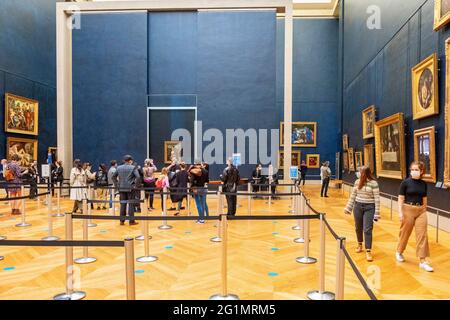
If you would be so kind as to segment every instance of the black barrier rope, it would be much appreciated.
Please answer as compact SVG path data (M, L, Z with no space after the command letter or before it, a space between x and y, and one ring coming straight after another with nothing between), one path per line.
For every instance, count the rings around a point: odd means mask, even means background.
M351 257L345 247L342 247L343 252L347 259L350 265L366 292L369 296L371 300L378 300L374 293L373 292L369 287L363 276L353 261Z
M335 239L336 240L338 240L340 238L337 234L332 228L325 217L324 218L323 220L328 229L332 235Z
M112 203L129 204L135 204L146 203L144 202L146 201L137 199L135 200L116 200L112 201L108 200L87 200L88 205L89 204L100 203Z
M128 216L112 216L90 215L72 215L72 219L82 219L87 220L85 219L100 220L151 220L155 221L172 220L199 220L199 216L136 216L132 217ZM206 216L201 218L201 220L219 220L221 216Z
M227 219L230 220L303 220L316 219L320 219L320 215L286 215L258 216L235 216L227 215Z
M8 198L2 198L1 197L0 202L11 201L27 199L31 199L30 195L26 196L23 196L11 198L7 197ZM46 192L46 193L37 194L33 197L37 197L50 194L50 192Z
M80 241L62 240L54 241L32 240L0 240L0 246L36 246L59 247L124 247L124 241Z

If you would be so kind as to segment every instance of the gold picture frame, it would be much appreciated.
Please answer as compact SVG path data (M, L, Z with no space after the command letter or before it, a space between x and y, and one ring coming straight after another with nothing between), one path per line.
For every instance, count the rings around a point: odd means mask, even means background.
M57 153L58 148L56 147L48 147L48 153L51 153L53 158L52 160L55 162L59 160L58 157L58 151Z
M376 110L374 105L372 105L362 111L362 121L363 139L369 139L374 137L374 131L376 119Z
M435 134L436 130L434 126L426 128L420 129L414 131L414 161L422 161L425 165L425 173L422 179L427 182L436 183L436 155Z
M30 135L38 135L38 124L39 102L35 100L31 99L8 93L5 93L5 132L16 133Z
M397 179L404 179L406 175L405 140L404 131L404 117L403 113L398 113L377 122L375 128L375 150L377 174L378 177L383 177Z
M182 156L182 150L181 145L182 147L182 142L180 141L165 141L164 144L164 163L169 165L172 161L172 156L176 156L177 158L181 158ZM174 152L175 154L172 153Z
M369 167L372 173L375 173L374 153L374 149L373 144L368 144L364 145L364 166L365 166Z
M37 160L38 152L38 140L13 137L7 137L6 151L7 159L11 160L12 155L17 154L20 158L19 162L19 166L25 168L30 166L34 160Z
M437 31L450 22L450 0L435 0L434 22L434 30Z
M344 151L343 154L343 169L347 171L349 171L348 155L348 151Z
M320 168L320 154L307 154L306 157L306 161L307 167L312 169L315 168Z
M355 169L357 170L363 166L363 153L360 151L356 152L355 153Z
M355 166L354 148L348 148L348 160L349 172L354 171L356 171Z
M292 122L292 128L291 139L292 147L317 147L317 122ZM280 122L280 146L284 146L284 122ZM295 131L295 137L293 136Z
M450 188L450 38L448 38L445 45L446 59L446 64L445 89L446 93L445 98L445 137L444 141L445 145L444 150L445 153L444 158L444 185Z
M294 151L291 151L291 165L299 167L301 163L301 151L296 151L298 150ZM279 150L278 155L278 168L280 169L284 169L284 150Z
M348 150L349 144L349 139L348 134L343 134L342 139L343 149L344 151Z
M439 99L438 66L438 58L436 53L434 53L414 67L412 69L412 104L413 120L420 119L439 114Z

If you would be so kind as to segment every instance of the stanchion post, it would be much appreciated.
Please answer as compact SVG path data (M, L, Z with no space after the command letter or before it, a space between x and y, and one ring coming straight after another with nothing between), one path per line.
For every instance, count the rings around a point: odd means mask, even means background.
M187 190L186 190L187 192L186 203L187 201L186 205L187 213L188 216L191 216L190 204L191 200L190 189L190 183L187 183Z
M291 207L292 209L288 212L296 214L301 214L299 208L298 210L299 207L302 195L301 191L300 193L300 188L294 185L295 186L291 186L291 194L298 193L301 195L292 195L292 202ZM301 230L301 220L297 220L297 224L291 228L294 230Z
M320 214L320 245L319 268L319 290L316 290L308 292L307 297L312 300L335 300L335 293L325 291L325 270L326 248L326 241L325 218L325 214Z
M239 300L238 296L234 294L230 294L228 291L227 276L227 240L228 242L227 232L228 224L227 219L227 215L223 214L221 215L222 235L222 250L221 281L221 294L216 294L210 297L210 300Z
M438 208L437 212L436 229L436 243L439 243L439 223L440 211Z
M295 206L295 194L294 196L295 190L295 185L291 186L291 195L292 193L291 199L291 203L290 207L291 209L287 212L290 213L296 213Z
M135 300L136 298L135 286L134 253L134 243L133 238L124 238L125 254L125 260L126 280L126 284L127 300Z
M166 203L167 197L167 187L164 187L163 192L163 216L166 217L167 217L167 207ZM163 222L163 224L157 228L164 230L172 229L172 226L168 225L166 219L164 219Z
M337 241L336 265L336 297L335 295L336 300L343 300L344 298L344 293L345 271L345 257L343 249L345 248L345 238L338 238Z
M223 199L221 195L222 193L222 186L219 186L217 194L217 215L220 217L223 213ZM210 241L215 242L222 242L222 233L221 235L222 229L222 223L220 219L217 224L218 233L217 236L210 238Z
M94 200L94 193L92 188L89 184L88 189L88 199L90 200ZM92 222L92 219L89 219L88 222L88 227L96 227L97 225L97 224ZM88 206L88 215L91 215L93 203L89 203Z
M148 209L147 204L145 200L145 192L143 189L141 192L141 200L144 201L140 204L141 208L141 212L144 216L148 216ZM141 226L142 234L134 238L137 240L141 241L145 240L145 229L146 227L144 222ZM152 239L153 238L149 235L148 234L148 239ZM148 226L147 228L147 235L148 233ZM146 221L148 220L143 220Z
M295 198L295 205L296 215L304 215L305 211L305 201L306 201L303 193L299 194L301 195L296 195ZM297 221L297 226L296 230L300 231L299 232L299 237L294 239L294 242L299 243L303 243L305 242L305 238L304 233L305 235L304 225L304 221L305 220L301 219Z
M66 271L66 292L58 295L54 296L54 300L80 300L86 297L86 293L82 291L73 291L73 281L74 283L73 277L74 273L73 271L74 267L73 262L73 247L67 246L65 249ZM65 236L66 240L73 240L73 224L72 213L66 213L65 220Z
M52 202L51 191L49 187L47 197L48 218L48 236L43 238L42 239L42 240L47 241L55 241L59 240L59 237L53 235L53 229L52 210Z
M310 220L305 218L304 223L304 229L303 227L304 235L304 255L303 257L299 257L295 260L299 263L306 264L312 264L317 262L317 259L309 256L310 233L309 224ZM307 215L310 215L310 209L308 205L306 207Z
M26 222L26 214L25 199L21 199L21 206L22 218L22 222L18 224L16 224L16 227L26 227L31 226L31 224ZM21 196L23 197L25 194L25 190L23 184L21 187Z
M86 264L95 262L97 259L94 257L89 257L89 251L87 246L83 247L83 256L80 258L75 259L74 262L78 264ZM88 235L89 231L88 226L88 221L87 219L83 219L83 240L86 241L88 240ZM83 205L82 203L83 208L83 212L87 212L86 211L88 204L86 199L83 199Z
M151 238L149 235L149 226L148 228L149 221L144 219L142 224L143 226L142 230L144 243L144 252L145 250L144 256L142 256L136 259L137 262L145 263L149 262L153 262L159 259L155 256L151 256L149 252L149 239ZM145 191L141 191L141 198L143 197L144 201L141 205L141 210L142 214L146 217L148 217L148 209L147 205L145 201Z
M390 218L392 221L393 217L393 198L391 194L390 199Z
M248 182L247 186L248 198L247 196L248 204L248 215L251 215L251 210L252 194L251 196L252 190L251 184L252 183Z

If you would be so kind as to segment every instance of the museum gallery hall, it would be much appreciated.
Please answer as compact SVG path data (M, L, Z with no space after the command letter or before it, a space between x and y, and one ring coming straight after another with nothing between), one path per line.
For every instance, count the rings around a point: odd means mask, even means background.
M4 119L0 123L0 300L144 300L174 317L206 318L210 316L282 316L281 300L305 300L365 300L450 300L450 89L450 0L77 0L0 0L0 107ZM240 304L214 304L206 300L241 300ZM293 313L301 309L298 304L290 304Z

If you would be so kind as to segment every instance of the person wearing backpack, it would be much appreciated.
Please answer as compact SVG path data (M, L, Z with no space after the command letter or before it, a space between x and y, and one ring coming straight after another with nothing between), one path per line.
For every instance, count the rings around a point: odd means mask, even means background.
M232 160L231 158L227 160L227 166L224 170L222 175L220 176L221 180L224 184L223 189L225 193L237 193L237 189L240 179L239 170L232 164ZM236 194L226 195L227 205L227 215L236 215L237 198Z
M161 209L163 212L164 208L164 196L163 191L164 193L164 188L168 188L169 186L168 170L166 167L161 170L161 177L157 180L156 185L157 189L159 189L161 194Z
M143 172L144 176L143 181L145 189L146 188L156 188L156 179L153 172L157 171L157 167L154 164L153 159L146 159L144 163ZM146 199L150 200L149 201L149 210L154 210L153 204L154 198L154 191L156 190L148 190L145 192L146 196Z
M184 200L187 196L187 187L189 179L189 175L187 171L186 170L186 165L183 161L180 164L180 170L176 172L175 177L176 182L177 190L175 190L173 199L177 205L177 209L175 215L174 213L175 216L179 215L182 206L183 198Z
M209 212L207 210L207 204L206 199L208 191L207 188L207 184L209 180L208 172L202 164L200 160L196 160L194 165L190 167L188 171L191 181L192 192L194 196L195 201L198 212L199 218L196 223L199 224L204 224L205 222L204 217L209 215Z
M107 200L107 196L108 178L108 174L106 165L102 163L102 164L99 165L99 168L95 175L95 179L96 197L97 200L102 200L106 201ZM105 209L106 209L106 203L102 203L102 209ZM101 203L97 203L97 210L101 209L100 207Z

